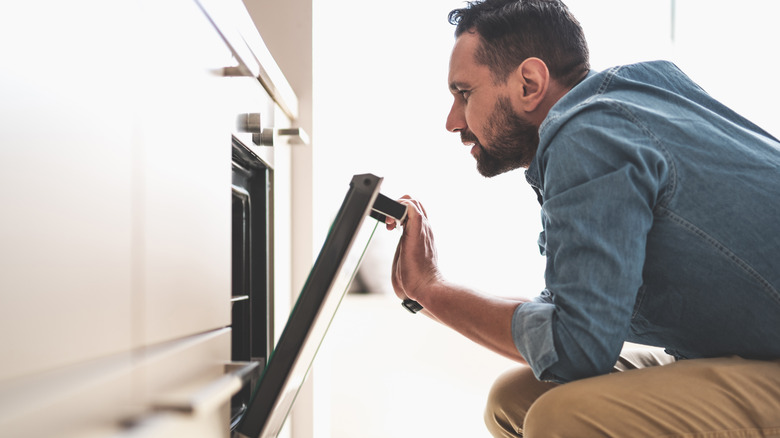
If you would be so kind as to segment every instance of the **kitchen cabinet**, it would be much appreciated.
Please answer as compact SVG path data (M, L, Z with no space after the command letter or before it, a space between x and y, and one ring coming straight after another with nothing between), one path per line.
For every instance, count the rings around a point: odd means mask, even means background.
M269 166L272 195L274 279L269 290L280 304L290 302L290 146L277 129L291 126L296 116L297 100L249 20L240 1L153 0L123 1L78 0L66 3L47 1L0 7L0 36L6 41L0 63L0 273L0 436L121 437L194 436L230 436L230 400L259 365L251 363L231 364L231 146L240 141ZM239 114L262 113L265 139L273 138L274 147L260 145L237 122Z
M0 7L0 37L4 41L0 66L0 225L0 332L1 382L67 366L127 350L133 345L133 222L133 190L134 140L132 135L135 92L132 87L134 64L126 55L132 52L135 9L130 3L109 5L102 1L51 2L45 15L36 1ZM78 10L91 10L103 20L89 19Z
M230 325L230 182L230 134L236 116L228 111L226 96L219 86L225 79L221 70L233 64L231 52L193 0L142 1L143 35L139 44L137 81L137 155L136 196L141 207L134 211L138 231L136 268L138 305L138 342L143 345L171 340L186 335Z

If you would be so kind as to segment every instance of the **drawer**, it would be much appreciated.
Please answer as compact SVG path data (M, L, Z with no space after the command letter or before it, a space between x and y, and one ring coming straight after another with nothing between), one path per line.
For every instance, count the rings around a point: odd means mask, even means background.
M255 364L230 364L230 329L221 329L63 369L56 372L32 376L25 380L20 379L0 385L0 436L54 436L70 438L121 436L143 433L139 436L165 436L156 434L172 427L188 429L196 424L207 425L208 434L192 435L188 436L228 436L230 428L230 399L260 368Z

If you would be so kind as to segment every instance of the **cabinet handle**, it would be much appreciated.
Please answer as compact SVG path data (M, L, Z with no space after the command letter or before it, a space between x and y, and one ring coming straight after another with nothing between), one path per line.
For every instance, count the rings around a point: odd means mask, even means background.
M285 136L290 137L289 140L290 144L308 145L310 140L308 135L303 128L298 127L294 128L280 128L275 130L270 128L262 129L262 132L253 134L253 141L256 145L263 146L274 146L274 138L277 136Z
M299 144L308 145L310 140L308 135L303 128L297 127L293 128L286 128L277 130L277 135L282 136L287 136L291 137L289 141L292 144Z
M243 65L244 64L240 64L236 66L223 67L221 72L222 76L229 77L254 77L254 76L247 66Z
M190 414L196 414L200 412L208 412L229 401L231 397L237 393L245 383L253 377L259 376L260 371L259 362L253 361L251 362L231 362L225 365L225 374L217 379L210 382L194 392L186 394L178 394L174 393L163 396L153 402L154 409L160 411L172 411Z

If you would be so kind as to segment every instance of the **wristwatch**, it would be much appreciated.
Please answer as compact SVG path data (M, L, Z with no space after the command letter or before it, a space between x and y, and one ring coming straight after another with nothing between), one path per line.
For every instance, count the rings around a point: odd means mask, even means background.
M410 312L414 314L418 312L423 309L423 305L422 307L417 301L410 299L406 299L402 302L402 306L408 310Z

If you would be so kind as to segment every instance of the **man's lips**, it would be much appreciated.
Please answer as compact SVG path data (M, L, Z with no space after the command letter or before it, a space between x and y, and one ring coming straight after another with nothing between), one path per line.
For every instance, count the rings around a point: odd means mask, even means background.
M470 154L476 158L480 150L480 146L477 143L473 142L464 142L464 145L470 147Z
M470 133L461 133L461 142L466 146L471 148L470 152L472 156L476 157L481 147L477 139L474 135Z
M478 140L474 137L470 135L461 135L461 141L465 146L472 147L478 144Z

